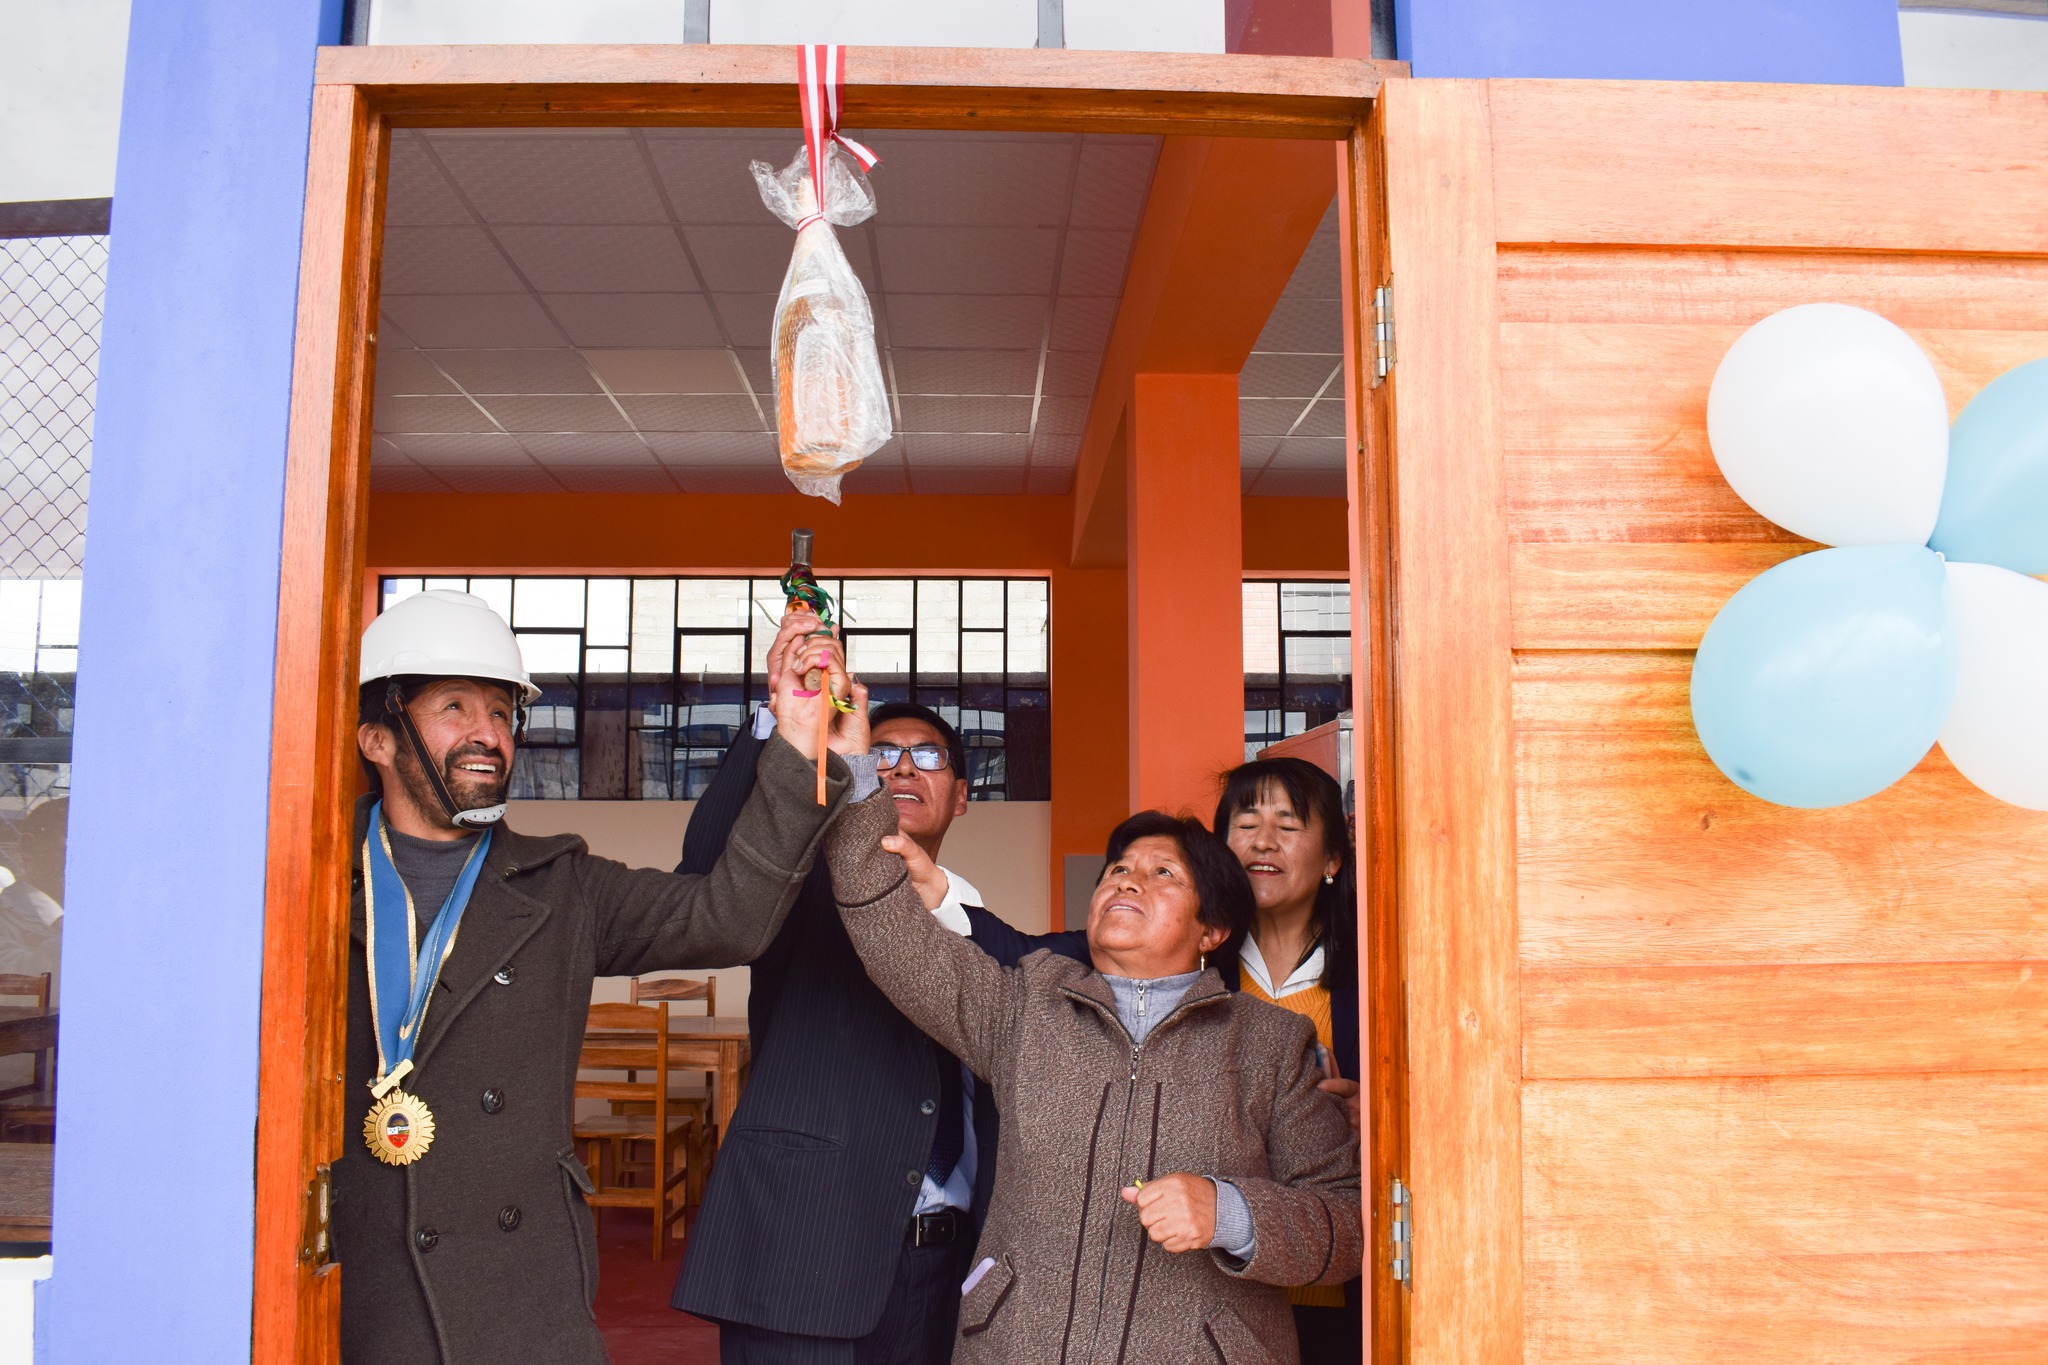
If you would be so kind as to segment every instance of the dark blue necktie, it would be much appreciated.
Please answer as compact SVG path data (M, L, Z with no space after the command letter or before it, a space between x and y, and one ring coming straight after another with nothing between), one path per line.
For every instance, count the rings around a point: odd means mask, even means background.
M934 1045L940 1080L938 1122L931 1148L926 1174L935 1185L943 1187L955 1168L963 1150L964 1140L962 1087L959 1062L948 1053Z

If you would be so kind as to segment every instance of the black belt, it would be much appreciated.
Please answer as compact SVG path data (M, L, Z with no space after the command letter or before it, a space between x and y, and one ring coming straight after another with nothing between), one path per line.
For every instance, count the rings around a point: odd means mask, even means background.
M964 1240L969 1231L967 1214L951 1207L913 1216L908 1232L910 1245L917 1247L953 1245Z

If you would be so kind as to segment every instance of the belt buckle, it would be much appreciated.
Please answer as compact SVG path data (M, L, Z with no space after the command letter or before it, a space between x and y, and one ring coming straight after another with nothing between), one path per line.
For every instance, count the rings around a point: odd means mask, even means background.
M958 1212L950 1207L914 1216L912 1230L913 1246L918 1247L955 1244L958 1239Z

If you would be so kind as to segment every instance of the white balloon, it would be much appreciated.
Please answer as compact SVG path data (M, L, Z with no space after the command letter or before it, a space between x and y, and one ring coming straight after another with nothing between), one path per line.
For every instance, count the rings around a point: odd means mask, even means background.
M1740 497L1760 514L1793 533L1833 546L1927 543L1939 514L1947 461L1949 423L1946 401L1933 364L1908 334L1878 314L1842 304L1822 303L1788 308L1761 320L1734 343L1721 361L1710 389L1707 414L1710 443L1720 470Z
M1967 779L1996 798L2029 809L2048 810L2048 583L1988 564L1949 563L1947 567L1952 625L1959 647L1959 680L1951 714L1938 740L1947 757Z

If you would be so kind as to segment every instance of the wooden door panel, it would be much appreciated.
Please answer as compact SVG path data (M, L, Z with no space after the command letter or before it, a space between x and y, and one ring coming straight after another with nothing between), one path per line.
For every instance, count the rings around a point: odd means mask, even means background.
M1507 80L1490 83L1498 242L1793 247L1929 252L2038 254L2043 250L2041 205L2048 200L2048 95L2034 93L1732 84Z
M2048 1070L2048 960L2018 962L1856 963L1525 968L1522 977L1524 1079L1737 1076Z
M1522 964L1526 967L1832 962L1995 962L2048 959L2048 817L1999 802L1968 784L1937 751L1892 789L1851 806L1817 812L1772 806L1742 792L1712 767L1691 728L1686 683L1692 661L1686 654L1524 654L1516 662L1519 905Z
M2041 1134L2048 1129L2048 1073L1711 1080L1529 1082L1524 1089L1528 1362L1550 1365L1692 1360L1879 1365L1907 1361L2036 1359L2048 1337L2048 1163L2041 1159Z
M1708 541L1691 543L1515 544L1512 549L1513 639L1516 650L1634 650L1695 648L1720 607L1755 576L1788 559L1818 547L1808 542L1762 543Z

